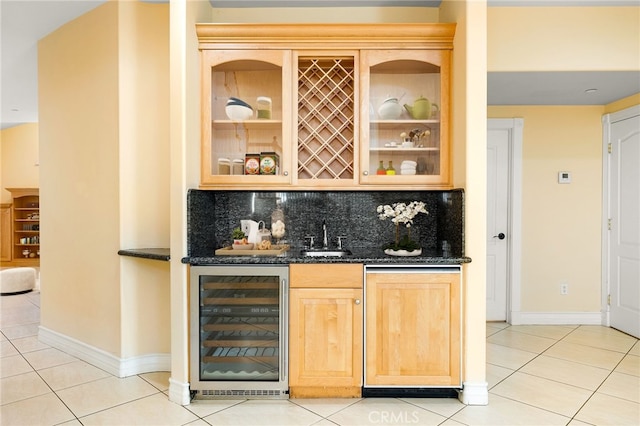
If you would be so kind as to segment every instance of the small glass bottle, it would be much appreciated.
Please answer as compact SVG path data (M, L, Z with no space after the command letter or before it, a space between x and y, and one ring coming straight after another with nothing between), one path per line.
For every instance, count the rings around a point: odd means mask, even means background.
M376 174L379 175L387 175L386 170L384 167L383 160L379 161L379 166L377 169Z
M386 175L395 175L396 173L395 169L394 169L392 161L389 161L389 166L386 170Z

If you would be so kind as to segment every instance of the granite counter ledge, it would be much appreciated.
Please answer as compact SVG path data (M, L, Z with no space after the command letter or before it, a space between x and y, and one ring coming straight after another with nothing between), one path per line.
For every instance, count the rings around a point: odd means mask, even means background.
M380 264L391 265L458 265L471 262L470 258L462 256L458 257L444 257L435 253L425 253L420 256L397 257L385 255L383 251L378 249L351 249L353 255L341 257L316 257L302 256L300 252L301 248L293 248L280 256L194 256L182 258L183 263L192 265L257 264L300 264L306 263L310 264L319 263L333 264L348 263Z
M125 256L143 258L153 260L166 261L170 261L170 249L166 248L141 248L139 249L124 249L118 251L118 255Z

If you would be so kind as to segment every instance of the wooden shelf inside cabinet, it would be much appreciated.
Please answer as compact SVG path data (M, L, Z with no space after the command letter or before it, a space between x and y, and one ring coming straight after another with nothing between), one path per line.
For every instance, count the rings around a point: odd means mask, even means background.
M370 151L374 152L397 153L401 155L404 153L417 153L433 151L438 151L441 149L438 147L430 147L408 148L395 148L385 147L383 148L370 148Z
M282 120L277 120L257 119L255 120L236 121L228 120L213 120L212 123L215 128L222 130L232 130L240 126L252 130L269 130L276 131L282 128Z
M411 119L403 120L376 120L374 119L369 121L371 125L375 125L381 128L387 129L388 128L392 129L399 128L407 128L413 125L420 125L435 126L440 125L440 121L435 119L423 120L415 120Z

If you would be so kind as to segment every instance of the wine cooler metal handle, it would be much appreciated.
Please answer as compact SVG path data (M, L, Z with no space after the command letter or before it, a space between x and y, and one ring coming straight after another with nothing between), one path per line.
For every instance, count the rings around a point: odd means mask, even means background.
M280 376L282 381L286 381L288 372L288 355L287 351L288 345L288 303L288 283L286 279L282 279L281 284L281 297L280 314L282 317L280 321L286 325L280 329L281 347L279 348L280 356Z

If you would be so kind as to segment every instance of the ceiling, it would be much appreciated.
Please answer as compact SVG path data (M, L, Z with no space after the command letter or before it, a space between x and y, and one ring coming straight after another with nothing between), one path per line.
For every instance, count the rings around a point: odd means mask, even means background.
M0 0L0 39L1 43L0 90L0 124L2 129L23 123L38 122L37 102L37 41L61 26L105 2L104 0ZM618 72L493 72L488 74L488 105L602 105L640 92L640 71ZM213 7L265 7L392 6L419 6L437 7L441 0L299 0L295 1L277 0L209 0ZM640 5L640 0L488 0L488 6L619 6ZM163 2L168 0L141 0L152 2ZM599 89L590 93L585 93L585 89Z

